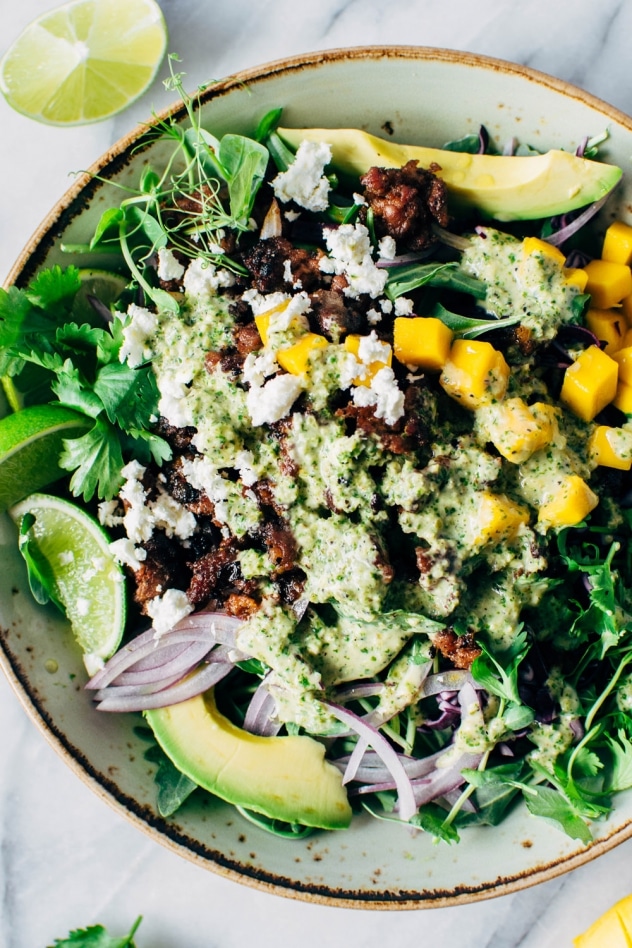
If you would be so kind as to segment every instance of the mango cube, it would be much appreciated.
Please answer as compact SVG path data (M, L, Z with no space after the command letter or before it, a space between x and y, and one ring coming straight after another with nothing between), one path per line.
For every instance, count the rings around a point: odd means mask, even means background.
M325 348L329 345L328 341L324 336L312 333L305 333L293 346L277 351L277 361L285 371L295 375L302 375L308 373L310 356L315 350Z
M612 355L618 366L618 379L620 383L632 386L632 346L627 346L620 349Z
M607 309L621 303L624 298L632 294L632 272L627 265L600 259L591 260L584 269L588 274L588 279L585 291L591 295L593 305L600 309Z
M627 415L632 415L632 386L622 382L620 382L617 388L617 392L614 400L613 401L614 406Z
M566 258L564 253L552 244L544 240L534 237L526 237L523 241L522 245L524 257L535 253L539 253L552 259L558 263L562 268Z
M561 401L583 420L589 422L607 405L614 399L617 390L618 368L617 362L598 347L594 345L583 351L573 364L566 369L560 396Z
M394 332L393 345L395 357L403 364L438 371L442 369L448 358L454 333L440 319L433 317L397 317L394 321Z
M392 364L392 350L389 345L383 344L382 351L385 358L364 363L365 372L363 376L358 376L353 380L353 384L357 386L370 386L373 378L380 370ZM345 349L350 352L358 358L360 358L362 340L369 338L354 334L350 334L345 337L344 344Z
M593 432L588 443L588 453L590 458L596 465L629 471L632 467L632 432L621 428L615 428L607 426L598 426Z
M588 274L585 269L579 268L563 268L563 272L567 285L577 287L580 293L583 293L586 289L588 281Z
M483 424L484 433L503 457L514 464L520 464L527 460L534 452L543 448L554 439L554 426L547 410L552 407L542 403L529 407L522 398L517 397L508 399L492 406ZM545 411L537 411L539 407Z
M602 250L602 259L608 261L626 265L630 264L632 260L632 227L620 221L616 221L607 228L604 238Z
M547 527L566 527L575 525L584 519L598 504L598 498L582 478L574 474L564 476L558 487L555 496L542 504L539 509L538 516L538 522Z
M519 505L503 494L496 495L487 490L476 494L476 511L469 519L468 530L470 542L477 546L483 546L493 543L498 543L509 540L515 536L521 525L529 523L529 513L528 509Z
M445 364L439 381L446 393L464 406L473 410L490 401L503 398L507 388L510 371L502 353L494 348L490 343L477 340L458 339L453 342L448 360Z
M624 297L621 302L621 311L629 327L632 327L632 293L631 295Z
M610 355L622 347L624 335L627 330L627 324L620 310L606 310L590 308L586 315L586 324L599 340L606 343L604 351Z

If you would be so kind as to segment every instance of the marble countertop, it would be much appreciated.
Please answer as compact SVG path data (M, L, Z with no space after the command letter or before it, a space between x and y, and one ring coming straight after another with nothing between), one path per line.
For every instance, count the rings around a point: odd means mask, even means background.
M63 763L25 714L4 677L0 677L0 948L43 948L72 929L102 922L114 933L124 934L139 913L145 917L136 942L155 948L235 948L246 945L347 948L414 943L422 931L424 943L465 948L549 948L566 945L613 902L631 891L630 842L566 876L513 895L465 906L421 912L379 913L326 907L286 900L227 881L177 857L140 833L92 793ZM632 6L622 0L521 0L362 0L313 0L303 5L291 0L235 0L221 5L210 0L160 0L170 31L169 48L181 55L188 88L262 62L302 52L350 45L411 44L456 48L519 62L575 83L627 112L632 111L632 82L627 45L632 28ZM35 227L71 182L69 173L89 166L119 136L172 100L158 80L139 102L112 121L76 129L49 129L14 113L0 99L0 168L5 185L0 196L0 277L4 278ZM56 5L55 0L31 0L27 3L2 3L0 55L31 18Z

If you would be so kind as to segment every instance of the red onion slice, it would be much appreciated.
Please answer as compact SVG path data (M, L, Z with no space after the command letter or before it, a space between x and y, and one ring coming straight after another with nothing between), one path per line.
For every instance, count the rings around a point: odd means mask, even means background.
M554 246L559 246L579 230L594 216L600 211L610 196L612 189L607 194L597 201L590 205L572 221L561 229L545 238L546 242Z
M366 737L358 737L357 743L349 757L348 763L343 775L342 783L345 785L356 778L356 774L369 745Z
M161 680L175 676L176 680L209 656L212 661L212 652L207 642L195 642L186 646L175 655L161 664L142 668L137 670L139 665L135 665L133 670L120 673L108 687L153 684Z
M399 814L402 820L408 822L417 810L411 783L401 763L397 754L383 735L352 712L341 706L327 702L327 706L334 716L353 730L361 738L365 739L383 761L395 781L398 797Z
M183 702L204 692L215 685L225 677L233 670L234 666L228 663L216 663L204 666L183 681L150 695L142 695L111 697L107 697L96 706L99 711L118 712L135 712L165 707Z
M243 724L243 729L259 736L275 736L281 728L281 724L272 719L277 707L273 696L268 692L265 678L255 691L246 712Z
M462 775L462 769L476 769L482 758L482 754L458 754L450 766L435 768L434 772L428 777L412 782L413 792L416 806L420 807L434 800L440 796L444 796L464 783L465 779Z

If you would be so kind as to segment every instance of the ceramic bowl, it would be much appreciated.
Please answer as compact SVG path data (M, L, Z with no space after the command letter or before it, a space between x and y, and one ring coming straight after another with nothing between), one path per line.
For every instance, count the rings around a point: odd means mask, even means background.
M547 879L587 862L632 835L632 795L621 795L611 819L594 825L594 842L585 847L518 807L501 827L464 830L459 846L436 845L423 833L414 836L404 827L359 817L348 832L314 835L302 841L280 841L244 821L235 810L206 794L195 794L173 818L165 821L156 812L152 766L142 757L146 746L136 735L137 716L98 714L92 709L81 658L62 620L35 604L29 595L24 569L16 549L14 527L5 516L0 525L0 663L30 715L72 769L121 814L167 847L204 867L237 881L290 897L353 907L392 909L456 904L507 893ZM606 157L629 171L632 148L632 120L576 88L523 67L454 51L405 48L355 48L307 55L253 69L211 86L202 96L205 123L218 135L228 130L252 134L259 118L273 107L284 106L284 125L355 126L402 141L438 146L484 125L500 144L514 136L543 150L554 146L573 150L582 137L610 130ZM62 199L41 226L11 271L9 281L24 285L40 267L68 263L60 244L86 242L102 209L117 201L114 187L85 175ZM107 181L138 177L140 165L160 162L160 148L139 128L123 139L91 169ZM612 209L625 218L632 198L632 179L626 177ZM184 121L183 107L177 104L172 115Z

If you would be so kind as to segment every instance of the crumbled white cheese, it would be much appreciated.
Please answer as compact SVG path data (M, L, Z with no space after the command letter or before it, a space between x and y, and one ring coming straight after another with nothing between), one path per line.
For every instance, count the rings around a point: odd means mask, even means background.
M390 261L395 259L397 251L396 250L396 243L393 237L387 235L380 239L378 243L378 254L381 260L382 259Z
M371 308L367 311L366 315L369 325L375 325L382 321L382 314L373 308Z
M202 258L196 258L189 265L184 276L183 284L185 292L192 298L209 298L216 295L219 288L232 286L236 280L234 274L223 268L218 268L212 263Z
M109 550L117 561L135 571L139 569L142 562L146 559L147 553L143 547L135 545L131 539L127 538L122 538L109 543Z
M115 500L104 501L98 504L98 517L99 523L103 526L112 528L123 523L123 516L120 511L119 501Z
M359 193L353 192L353 198L354 204L361 206L366 205L367 203L363 195Z
M303 380L299 377L290 374L276 375L261 387L252 386L247 395L247 406L253 426L257 427L266 424L271 424L283 418L290 410L294 402L303 390Z
M386 366L372 377L370 386L359 386L353 390L353 401L359 407L375 406L375 417L382 418L388 425L393 425L404 413L404 394L399 388L392 368Z
M390 344L380 341L374 329L368 336L362 336L359 341L358 352L358 357L361 363L368 366L375 362L380 362L388 364L392 352Z
M167 590L163 596L158 596L147 603L147 613L151 618L153 627L158 637L170 630L182 619L193 611L193 607L182 590L172 588Z
M250 450L242 450L235 455L235 467L238 471L243 484L249 488L257 482L258 476L253 467L255 461L254 456Z
M278 291L270 294L263 294L253 288L246 291L242 294L242 300L250 305L253 315L256 316L275 308L279 306L290 298L289 294Z
M262 386L267 378L273 375L280 369L274 352L270 350L265 350L258 355L253 353L249 353L244 361L242 377L244 382L256 386Z
M388 276L387 271L376 266L371 255L371 246L368 229L360 223L343 225L335 229L325 229L324 234L329 256L320 258L319 265L321 271L345 276L348 284L344 289L344 295L355 298L365 293L375 299L383 293Z
M135 368L148 361L152 355L152 348L147 344L156 331L158 324L157 315L145 308L132 303L127 310L128 321L123 317L124 324L122 333L123 341L119 353L119 359L121 363L126 362L131 368Z
M165 491L160 490L156 499L148 503L154 522L154 527L163 530L169 538L175 536L183 540L188 539L195 531L197 523L194 515Z
M176 536L183 540L189 538L196 529L196 520L194 515L159 486L156 499L148 500L142 481L146 469L135 460L124 467L122 473L126 479L120 491L120 498L127 504L123 522L128 538L137 544L148 540L156 527L163 529L168 536Z
M366 371L358 361L354 354L350 352L346 352L341 355L338 363L340 388L343 390L350 388L356 378L362 377Z
M196 490L203 491L213 504L215 518L221 522L226 522L228 514L227 502L228 498L228 483L221 475L218 469L207 457L203 456L191 460L184 458L181 463L181 470L184 477Z
M158 264L157 273L160 280L167 281L180 280L184 274L185 268L177 259L171 250L167 248L160 248L158 251Z
M190 370L184 366L180 371L172 371L164 370L160 377L160 397L158 407L159 412L172 425L176 427L192 426L194 420L190 400L190 391L189 384L191 380Z
M330 182L324 174L325 167L331 160L331 148L327 143L304 141L300 144L293 162L286 171L278 174L271 183L276 197L283 203L293 201L303 208L314 211L325 211L328 206L328 195L331 188Z
M404 297L399 297L395 300L394 307L395 316L405 316L413 314L414 303L411 299Z
M379 301L380 308L384 314L388 314L392 313L393 309L393 304L391 300L387 298L384 298Z
M289 209L284 211L284 217L291 223L295 222L301 216L300 212Z

